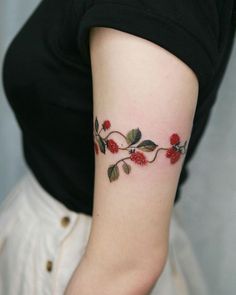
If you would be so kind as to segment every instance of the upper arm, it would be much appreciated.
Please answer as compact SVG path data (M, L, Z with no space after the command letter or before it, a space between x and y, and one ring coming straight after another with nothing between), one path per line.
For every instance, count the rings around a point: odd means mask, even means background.
M92 257L99 265L124 265L131 268L138 264L147 268L158 264L162 267L166 257L168 246L168 235L170 219L176 190L191 131L198 95L198 81L193 71L183 62L168 51L149 41L125 32L109 28L97 28L92 29L90 35L90 48L93 84L93 106L95 157L94 207L91 231L86 251L87 257ZM170 157L166 157L168 148L173 148L168 152ZM172 147L177 142L176 148Z

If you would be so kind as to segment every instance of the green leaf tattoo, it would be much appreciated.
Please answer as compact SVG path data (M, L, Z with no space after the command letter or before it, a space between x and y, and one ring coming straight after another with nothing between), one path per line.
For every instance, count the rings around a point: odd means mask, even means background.
M105 148L105 144L101 137L102 136L98 136L98 139L97 139L99 146L101 152L105 154L106 149Z
M96 132L98 132L99 126L98 120L96 116L95 123L95 128Z
M119 168L116 164L114 165L110 165L108 169L108 175L110 182L117 180L119 177Z
M126 136L126 142L131 145L131 144L135 144L136 143L140 140L142 135L140 130L139 129L138 127L137 129L133 129L128 132Z
M153 142L154 141L149 140L145 140L141 142L137 147L139 149L146 152L150 152L154 150L155 150L155 149L158 145Z
M122 166L123 170L126 174L129 174L131 170L131 166L125 162L124 162Z

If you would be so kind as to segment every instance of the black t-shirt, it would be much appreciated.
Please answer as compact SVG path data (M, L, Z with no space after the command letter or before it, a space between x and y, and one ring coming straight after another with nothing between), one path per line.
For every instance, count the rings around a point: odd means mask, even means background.
M151 41L165 48L189 65L196 74L199 80L200 90L192 133L178 187L175 204L180 196L180 187L187 177L187 164L192 156L201 137L209 117L210 111L215 101L217 90L227 62L233 38L234 27L233 18L234 0L171 0L92 0L42 0L12 41L5 56L3 71L3 80L7 97L22 131L22 142L25 159L28 165L44 189L70 209L77 212L81 212L92 215L93 203L94 181L93 106L91 68L90 61L88 31L93 26L103 26L113 28L133 34Z

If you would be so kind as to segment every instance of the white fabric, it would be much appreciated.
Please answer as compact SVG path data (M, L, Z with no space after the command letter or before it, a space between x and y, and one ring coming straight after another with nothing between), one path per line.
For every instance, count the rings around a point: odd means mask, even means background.
M6 197L0 207L0 295L62 295L73 272L83 255L90 233L92 217L83 213L77 213L68 209L45 191L38 182L32 173L28 171L12 189ZM164 269L160 278L152 290L151 295L206 295L205 286L190 243L185 233L178 223L175 211L173 211L170 230L169 255ZM69 217L70 221L66 227L61 222L63 217ZM52 262L52 270L48 271L46 266L48 260Z

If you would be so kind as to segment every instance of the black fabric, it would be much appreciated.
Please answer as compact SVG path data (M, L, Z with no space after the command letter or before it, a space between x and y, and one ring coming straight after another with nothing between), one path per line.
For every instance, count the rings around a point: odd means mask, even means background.
M175 205L180 196L180 189L188 176L187 165L195 151L207 124L228 59L230 52L234 33L233 16L234 0L178 0L174 1L162 0L105 0L43 0L37 7L13 39L5 55L3 70L3 82L7 97L22 131L22 142L25 159L28 165L44 189L70 209L77 212L82 212L92 216L94 184L93 106L91 69L88 37L90 28L94 26L101 26L110 27L142 37L163 47L185 62L195 72L199 82L200 90L192 134L180 179L176 196Z

